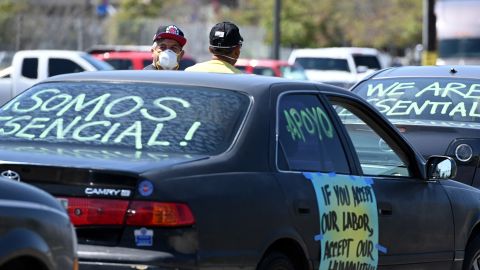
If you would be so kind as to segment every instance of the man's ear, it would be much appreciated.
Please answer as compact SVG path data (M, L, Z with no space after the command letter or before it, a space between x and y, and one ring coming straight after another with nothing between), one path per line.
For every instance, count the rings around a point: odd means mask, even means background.
M235 58L239 58L240 56L240 54L241 50L239 46L238 46L234 48L233 53L233 54Z
M156 46L156 42L154 42L151 47L150 50L150 52L152 53L152 57L153 56Z
M178 59L182 59L184 55L184 54L185 53L183 49L179 54L178 57Z

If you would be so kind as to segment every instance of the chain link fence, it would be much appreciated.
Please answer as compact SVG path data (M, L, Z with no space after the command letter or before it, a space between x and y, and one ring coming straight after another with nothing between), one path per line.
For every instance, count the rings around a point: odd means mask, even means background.
M185 49L186 53L200 61L211 58L208 49L208 38L210 29L216 22L213 18L211 7L205 6L192 5L179 11L172 11L166 16L161 15L157 18L132 18L127 21L120 21L116 16L98 17L93 6L85 4L59 7L55 6L37 6L20 13L12 14L6 18L0 14L0 25L4 30L0 37L0 51L14 51L28 49L60 49L85 51L96 45L151 45L153 35L159 25L176 24L183 30L188 41ZM242 49L242 58L268 58L271 54L271 47L263 42L266 32L271 30L255 26L239 25L241 33L244 39L244 45ZM282 59L287 57L289 50L283 50Z

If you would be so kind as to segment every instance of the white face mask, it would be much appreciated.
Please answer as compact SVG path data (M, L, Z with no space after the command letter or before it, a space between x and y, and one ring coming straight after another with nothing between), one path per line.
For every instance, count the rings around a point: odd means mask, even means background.
M174 69L178 64L177 56L178 57L176 53L169 49L168 49L164 51L161 51L158 57L157 65L161 66L163 69L170 70Z

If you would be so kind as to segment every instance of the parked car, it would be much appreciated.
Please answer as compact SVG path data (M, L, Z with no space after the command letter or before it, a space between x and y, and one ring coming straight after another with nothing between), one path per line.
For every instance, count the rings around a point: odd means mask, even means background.
M474 269L480 260L480 190L449 179L455 175L455 163L450 157L432 156L426 160L414 150L393 125L364 100L349 91L325 84L253 75L143 71L113 71L60 75L38 84L9 102L0 112L0 171L17 172L24 182L35 184L64 201L78 234L80 269L244 269L275 270L340 268L395 269Z
M0 70L0 105L2 105L16 95L38 82L48 77L68 73L72 73L86 71L111 70L114 68L108 64L93 57L85 52L65 50L23 50L15 53L10 67Z
M152 54L150 51L150 46L104 46L98 47L98 46L90 49L88 52L97 58L104 61L108 63L118 70L141 70L152 63ZM192 56L184 55L179 63L179 70L183 70L188 67L196 64L196 60Z
M437 155L444 155L452 157L457 162L459 169L456 180L475 187L480 187L480 175L478 169L480 150L480 96L477 89L480 83L480 66L475 66L412 66L387 69L376 73L366 78L351 90L358 94L380 110L424 156Z
M95 54L91 54L98 59L106 62L115 67L116 70L142 70L146 66L152 63L152 56L150 52L117 52L114 51Z
M236 67L245 73L252 74L271 76L282 77L290 79L307 80L305 72L301 66L296 64L293 65L284 60L262 59L238 59L235 65Z
M308 79L348 88L370 72L383 68L382 63L379 57L379 52L373 48L347 47L334 47L330 48L295 49L291 53L288 60L289 64L299 64L305 69Z
M27 184L18 182L20 180L18 175L9 171L2 171L0 179L0 270L29 270L33 269L50 270L78 270L76 234L65 209L56 199L44 191Z

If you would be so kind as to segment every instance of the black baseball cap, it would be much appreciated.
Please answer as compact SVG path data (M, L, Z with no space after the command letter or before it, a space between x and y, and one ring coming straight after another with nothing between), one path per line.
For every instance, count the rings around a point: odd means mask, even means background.
M212 27L209 38L210 38L210 46L216 48L231 48L242 44L243 40L242 36L240 35L239 28L234 24L230 22L221 22Z
M156 33L153 37L153 41L155 41L159 39L172 39L176 41L183 47L186 43L187 41L185 37L184 38L184 33L175 25L168 25L166 26L161 26L157 29Z

